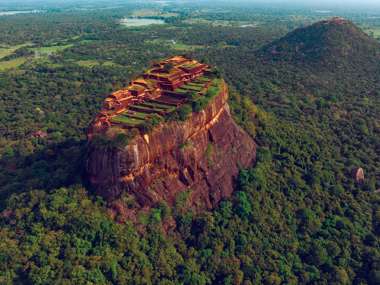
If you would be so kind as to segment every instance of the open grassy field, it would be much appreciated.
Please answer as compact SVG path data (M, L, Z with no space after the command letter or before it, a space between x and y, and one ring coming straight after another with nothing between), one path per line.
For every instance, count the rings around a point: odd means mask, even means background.
M377 39L380 39L380 26L374 25L363 25L359 27L370 36Z
M242 28L257 27L259 26L259 22L249 21L237 21L215 20L211 20L200 18L194 18L192 19L188 19L184 21L184 23L191 24L206 24L215 27L238 27Z
M16 68L23 64L27 61L27 58L25 57L20 57L15 59L7 61L0 61L0 72L15 68Z
M179 15L177 13L167 12L163 12L157 9L138 9L140 10L135 10L132 14L133 17L158 17L156 16L168 18L169 17L175 17Z
M73 46L72 44L69 44L65 45L59 45L51 46L37 47L30 49L33 51L37 54L41 56L45 56L62 51Z
M83 67L89 67L89 68L102 64L99 61L95 60L80 60L75 63Z
M10 55L16 51L17 49L31 45L29 44L31 43L27 43L23 44L11 46L8 46L4 45L4 46L0 44L0 59Z
M190 45L182 43L173 43L172 45L173 49L177 50L178 51L190 51L203 48L203 46L201 45Z
M40 62L49 55L63 50L68 48L72 46L71 44L65 45L46 46L42 47L33 47L33 43L23 43L25 44L16 45L12 46L0 45L0 60L12 54L19 49L25 47L32 51L36 53L37 57L32 61ZM0 61L0 72L5 71L10 69L17 68L28 60L28 57L24 56L25 57L20 57L9 60L4 61ZM44 62L47 63L49 62Z
M13 53L15 49L11 48L0 48L0 59L5 57Z
M147 40L144 42L148 43L164 45L166 45L173 49L177 51L195 51L193 50L204 48L204 46L202 45L191 45L179 42L172 40L168 40L156 39L154 40Z
M27 47L41 56L49 55L53 53L56 53L65 49L69 48L73 46L72 44L62 45L45 46L41 47L33 47L33 43L25 43L23 44L11 46L3 45L0 44L0 59L10 55L20 48Z
M120 66L120 65L111 61L106 61L102 62L95 60L82 60L75 62L80 66L90 68L97 66L104 66L115 67Z
M380 38L380 27L376 28L372 28L366 31L367 33L375 38Z

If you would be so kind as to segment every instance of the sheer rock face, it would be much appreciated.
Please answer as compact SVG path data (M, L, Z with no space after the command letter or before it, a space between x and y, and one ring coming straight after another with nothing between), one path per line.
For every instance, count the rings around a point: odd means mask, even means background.
M226 85L222 93L216 96L204 110L198 113L193 113L185 122L169 122L162 124L149 133L139 135L134 139L123 149L108 149L92 147L89 151L89 156L87 162L87 172L89 181L97 194L112 202L117 199L125 192L134 196L140 207L151 207L163 201L172 206L178 193L189 190L190 195L188 200L189 206L195 209L211 209L223 198L231 196L234 182L240 168L248 167L255 161L256 151L256 144L231 118L227 102L228 94Z

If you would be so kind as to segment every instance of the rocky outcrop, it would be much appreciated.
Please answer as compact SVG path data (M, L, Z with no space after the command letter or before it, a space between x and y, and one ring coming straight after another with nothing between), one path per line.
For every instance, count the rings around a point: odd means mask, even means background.
M198 113L193 113L185 122L168 122L160 124L152 132L139 134L123 148L90 147L87 163L87 174L90 183L98 195L102 196L109 201L117 199L125 193L133 195L140 207L151 207L160 202L166 201L168 205L173 205L179 192L188 191L189 195L188 201L189 207L197 209L209 209L215 206L221 199L232 195L234 181L240 168L246 168L254 162L256 153L256 143L232 120L227 102L228 96L227 87L224 83L223 91L212 99L206 108Z
M365 179L364 169L360 167L356 168L355 167L352 171L352 175L355 180L355 182L359 183L363 183Z

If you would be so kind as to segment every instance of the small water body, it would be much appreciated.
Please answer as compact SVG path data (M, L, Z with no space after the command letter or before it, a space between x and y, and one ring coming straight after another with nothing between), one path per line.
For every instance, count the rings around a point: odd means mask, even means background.
M239 26L242 28L255 28L259 25L255 24L243 24Z
M8 16L20 14L26 14L37 13L41 13L44 11L40 10L23 10L19 11L0 11L0 16Z
M141 18L125 18L120 21L120 23L123 25L129 27L139 27L151 25L161 25L166 23L162 20L157 19Z
M333 12L330 10L317 10L314 12L321 14L328 14Z

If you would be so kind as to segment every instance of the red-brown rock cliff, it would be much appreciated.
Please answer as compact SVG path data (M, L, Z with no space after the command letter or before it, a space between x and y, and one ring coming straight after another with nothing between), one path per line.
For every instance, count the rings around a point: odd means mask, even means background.
M126 192L134 196L140 207L150 207L161 201L166 201L169 205L173 204L178 193L189 190L189 206L196 209L209 209L213 207L223 198L231 196L234 182L240 168L246 168L254 162L256 154L256 146L252 138L241 129L232 119L227 102L228 96L226 85L222 92L212 100L204 110L198 113L193 113L185 122L169 122L161 124L148 134L142 134L135 137L124 149L90 147L87 163L87 172L89 181L97 194L103 196L106 200L111 201L116 199Z

